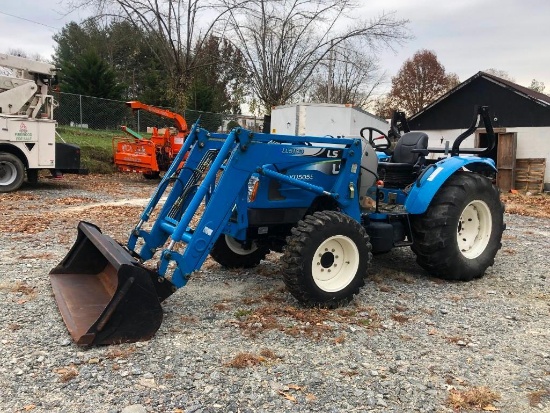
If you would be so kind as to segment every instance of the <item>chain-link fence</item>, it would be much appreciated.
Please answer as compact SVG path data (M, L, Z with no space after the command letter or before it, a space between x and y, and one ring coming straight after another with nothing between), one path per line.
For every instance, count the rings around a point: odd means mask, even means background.
M120 101L67 93L59 92L52 94L59 105L53 114L59 125L102 130L119 130L121 126L126 126L139 133L146 133L149 128L154 127L161 128L174 126L174 121L143 110L133 110L126 105L124 101ZM215 113L189 110L181 113L189 127L200 117L201 127L213 132L227 132L234 127L239 126L255 131L262 131L263 118L251 116ZM173 112L173 108L164 108Z

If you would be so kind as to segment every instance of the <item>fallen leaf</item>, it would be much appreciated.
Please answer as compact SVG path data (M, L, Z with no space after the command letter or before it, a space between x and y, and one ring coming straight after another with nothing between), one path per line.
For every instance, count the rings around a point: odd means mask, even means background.
M25 411L30 411L34 409L35 409L36 405L32 404L24 406Z
M310 402L316 400L316 396L310 393L308 393L305 398L307 399L305 400Z
M485 406L481 409L484 411L499 411L501 410L497 408L490 404Z
M284 397L288 400L292 401L292 402L296 403L297 401L295 397L289 394L279 390L278 393Z
M300 386L294 384L290 384L289 386L288 384L289 389L291 389L299 391L303 390L304 389Z

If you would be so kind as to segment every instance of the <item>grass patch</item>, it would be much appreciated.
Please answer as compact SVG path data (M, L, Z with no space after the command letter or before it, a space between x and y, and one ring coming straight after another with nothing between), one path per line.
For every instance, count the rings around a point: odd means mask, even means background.
M116 136L122 136L122 131L84 129L73 127L62 126L57 128L57 131L61 137L57 141L78 145L81 150L81 167L88 168L90 173L110 174L114 172L112 138Z
M234 314L235 317L240 318L248 316L252 314L253 312L252 310L238 309Z

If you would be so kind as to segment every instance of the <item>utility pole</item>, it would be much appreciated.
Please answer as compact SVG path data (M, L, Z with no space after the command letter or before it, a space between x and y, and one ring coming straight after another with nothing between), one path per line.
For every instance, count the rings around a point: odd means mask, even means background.
M328 74L327 91L327 103L331 103L331 95L333 84L333 70L334 58L333 41L331 41L331 48L329 54Z

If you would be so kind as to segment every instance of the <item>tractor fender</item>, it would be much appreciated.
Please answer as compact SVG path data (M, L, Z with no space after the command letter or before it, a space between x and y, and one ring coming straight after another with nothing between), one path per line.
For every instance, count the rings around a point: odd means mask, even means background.
M413 214L421 214L426 211L436 193L449 177L462 168L466 168L474 173L482 171L487 171L496 172L495 162L489 158L482 158L471 156L457 156L444 159L434 164L428 166L420 175L412 186L404 205L408 213Z

